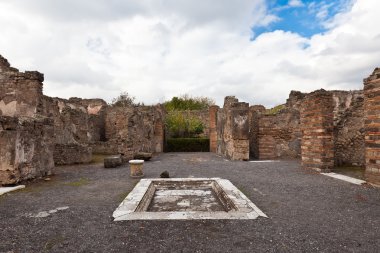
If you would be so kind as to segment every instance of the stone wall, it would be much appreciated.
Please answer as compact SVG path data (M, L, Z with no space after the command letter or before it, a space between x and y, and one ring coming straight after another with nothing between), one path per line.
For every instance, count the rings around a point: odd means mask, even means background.
M53 121L45 117L42 112L43 106L42 83L44 78L42 73L27 71L23 73L14 68L12 68L6 59L0 56L0 185L14 184L24 180L51 174L54 166L53 157L53 144L54 128Z
M250 111L250 146L251 158L260 159L279 159L300 158L301 154L301 139L302 137L300 119L300 110L302 105L308 94L296 91L292 91L286 103L281 110L273 114L267 114L264 106L251 106ZM326 91L332 95L334 104L333 112L334 122L334 162L336 166L345 165L364 166L364 124L363 91Z
M42 100L42 83L45 77L41 73L33 71L20 72L16 69L11 67L7 60L0 55L0 116L7 116L18 117L16 116L32 117L40 113L42 108L41 106Z
M216 153L217 149L217 115L219 108L219 107L215 105L209 107L209 130L210 148L210 152Z
M240 102L234 96L230 96L225 98L223 109L219 109L217 117L217 134L218 138L217 145L217 153L229 159L234 160L249 160L249 107L248 103Z
M250 140L251 158L258 159L289 159L300 158L301 150L301 138L302 136L300 126L300 108L305 94L297 91L291 91L286 103L281 110L272 114L268 113L265 107L259 105L250 107Z
M260 156L259 151L259 130L260 128L259 123L260 117L264 114L265 114L266 109L264 106L260 105L253 105L255 106L250 106L249 111L249 140L250 154L250 158L257 159L259 159Z
M302 166L307 169L312 169L323 172L328 172L334 167L334 154L333 131L333 108L334 110L332 93L324 90L318 90L307 95L303 100L301 107L301 121L302 141L301 146Z
M380 185L380 69L376 68L372 74L368 78L364 79L364 92L365 122L365 143L366 165L366 179L371 183L378 185Z
M54 142L52 138L54 129L53 120L41 117L37 118L0 116L0 185L9 185L18 183L24 180L36 178L52 174L54 166L53 153Z
M55 145L54 150L54 160L56 165L65 165L83 163L89 163L92 158L92 150L89 144L91 143L93 137L90 131L90 116L87 110L87 106L83 105L81 99L73 98L68 100L59 98L52 98L44 96L43 103L44 112L46 115L54 120L54 141ZM98 128L95 132L99 132Z
M111 107L113 106L107 108L105 124L105 132L106 140L111 150L116 150L123 156L123 160L126 161L132 159L135 154L139 152L163 152L164 130L164 109L160 106L141 106L119 107ZM98 148L104 148L100 144Z
M334 109L334 154L335 166L347 165L358 166L365 166L365 142L364 119L364 95L362 91L333 91Z

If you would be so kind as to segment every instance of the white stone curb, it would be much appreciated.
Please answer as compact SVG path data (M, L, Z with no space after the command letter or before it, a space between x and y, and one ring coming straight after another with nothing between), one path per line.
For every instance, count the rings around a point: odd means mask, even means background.
M20 186L10 187L0 187L0 196L7 193L21 189L25 188L25 185L18 185Z
M366 181L354 178L344 175L331 172L332 173L320 173L323 175L331 177L337 179L341 180L357 185L361 185L365 183L366 183Z

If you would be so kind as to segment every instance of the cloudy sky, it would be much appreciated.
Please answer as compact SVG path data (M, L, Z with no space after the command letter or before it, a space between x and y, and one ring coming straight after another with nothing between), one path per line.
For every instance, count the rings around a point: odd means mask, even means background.
M167 0L0 0L0 54L7 58L13 66L23 70L37 70L45 74L44 94L67 98L73 96L88 98L99 97L109 101L125 90L144 103L158 103L182 94L213 97L220 106L224 96L235 95L242 101L269 107L285 102L290 90L310 91L321 88L330 89L362 89L362 79L370 74L376 66L380 66L380 0Z

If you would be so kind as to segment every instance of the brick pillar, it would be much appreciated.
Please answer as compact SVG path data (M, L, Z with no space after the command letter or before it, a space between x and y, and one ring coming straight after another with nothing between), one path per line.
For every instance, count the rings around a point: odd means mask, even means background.
M217 113L219 109L219 107L215 105L209 107L209 130L210 148L210 152L216 153L217 149Z
M333 99L332 94L324 90L318 90L307 95L304 100L301 107L301 118L302 142L301 146L302 164L303 168L308 169L313 169L322 172L329 172L334 164L333 128Z
M368 182L378 185L380 185L380 68L376 68L372 74L372 75L365 79L364 80L364 93L365 97L364 101L365 119L365 145L366 167L365 175Z

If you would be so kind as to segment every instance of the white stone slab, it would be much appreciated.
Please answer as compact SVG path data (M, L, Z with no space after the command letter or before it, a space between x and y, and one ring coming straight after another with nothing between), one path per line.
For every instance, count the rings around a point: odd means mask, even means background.
M20 186L8 187L0 187L0 196L7 193L21 189L25 188L25 185L18 185Z
M344 175L331 172L332 173L320 173L323 175L331 177L337 179L341 180L354 184L359 185L363 185L361 184L366 183L366 181L354 178Z
M114 221L133 220L172 220L195 219L255 219L259 217L268 217L254 204L239 190L228 180L217 178L173 178L163 179L143 179L141 180L113 213ZM182 182L185 184L191 182L197 183L198 180L201 186L203 183L212 181L216 186L217 188L222 190L224 196L231 207L225 210L229 211L182 211L160 212L144 211L145 209L141 207L150 203L153 199L147 199L147 195L148 189L159 187L160 183L172 182L178 185ZM180 191L198 195L205 194L195 189ZM173 197L175 200L181 192L174 189L171 191L175 193ZM187 206L190 204L185 200L179 204L182 205ZM160 192L158 197L165 197Z

